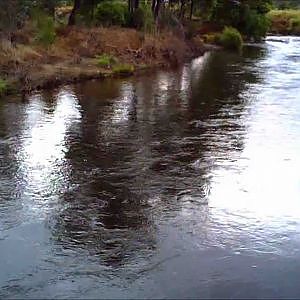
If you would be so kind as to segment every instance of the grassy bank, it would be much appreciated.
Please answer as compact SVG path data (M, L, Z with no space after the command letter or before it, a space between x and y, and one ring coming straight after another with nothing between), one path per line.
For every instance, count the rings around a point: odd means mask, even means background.
M35 89L48 87L63 83L75 82L80 80L113 76L126 76L143 69L161 66L176 66L186 59L203 54L206 49L201 39L196 37L187 41L183 38L178 37L171 33L165 32L153 35L142 33L134 29L115 27L82 28L78 27L67 27L56 31L56 37L54 42L47 46L37 42L31 28L27 28L15 33L15 44L3 39L0 45L0 77L3 83L14 86L16 90L27 92ZM7 90L3 88L2 95Z
M270 21L270 29L269 31L274 34L291 35L300 35L300 9L287 9L285 10L273 10L268 13L267 16Z

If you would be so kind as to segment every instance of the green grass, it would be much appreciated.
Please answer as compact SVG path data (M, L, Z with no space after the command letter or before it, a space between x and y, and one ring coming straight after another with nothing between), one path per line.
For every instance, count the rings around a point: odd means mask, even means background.
M6 81L0 78L0 97L4 96L8 90L8 85Z
M118 74L124 75L128 75L133 74L133 73L135 69L133 65L129 64L120 64L113 67L113 73Z
M101 55L96 57L97 61L97 64L101 67L107 68L111 68L112 66L117 64L118 63L118 59L111 55L107 54L103 54Z
M271 23L270 32L280 34L289 34L300 35L300 9L288 9L284 10L273 10L268 13L267 16Z

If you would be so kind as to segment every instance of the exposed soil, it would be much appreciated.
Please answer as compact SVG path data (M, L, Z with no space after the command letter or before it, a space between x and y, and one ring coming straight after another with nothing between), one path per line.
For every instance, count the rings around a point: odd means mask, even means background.
M205 45L199 35L188 41L168 32L152 35L142 33L133 29L115 27L105 28L89 28L69 27L59 30L54 44L48 47L38 45L31 36L35 36L29 27L15 34L15 44L3 40L0 46L0 78L4 78L17 91L26 92L36 89L43 88L76 81L113 76L121 76L110 68L99 67L96 56L107 53L116 57L120 63L130 64L134 66L134 73L151 68L175 66L188 59L202 55L205 51L210 50L213 46Z

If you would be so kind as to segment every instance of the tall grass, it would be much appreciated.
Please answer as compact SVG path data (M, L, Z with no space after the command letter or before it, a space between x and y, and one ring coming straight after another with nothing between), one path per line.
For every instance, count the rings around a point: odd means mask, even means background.
M288 9L284 10L273 10L268 13L267 16L271 23L270 32L278 34L285 34L300 35L300 9Z
M118 59L115 57L109 54L104 53L104 54L101 55L96 57L97 59L97 63L100 67L109 68L118 63Z
M133 74L135 69L133 65L129 64L120 64L113 67L113 73L121 75L129 75Z

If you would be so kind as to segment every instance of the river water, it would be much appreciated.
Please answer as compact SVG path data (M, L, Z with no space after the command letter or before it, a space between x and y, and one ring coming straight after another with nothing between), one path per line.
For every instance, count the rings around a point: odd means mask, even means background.
M77 85L64 86L55 90L35 93L26 98L9 98L0 102L0 298L183 298L300 297L300 37L269 37L264 44L246 46L242 55L219 52L209 53L175 70L168 71L162 70L134 78L116 80L92 81Z

